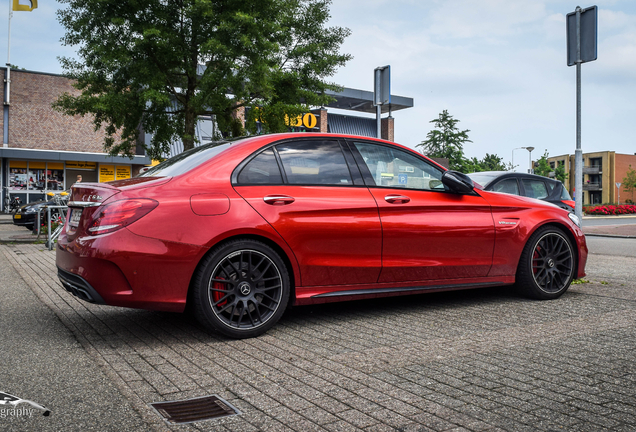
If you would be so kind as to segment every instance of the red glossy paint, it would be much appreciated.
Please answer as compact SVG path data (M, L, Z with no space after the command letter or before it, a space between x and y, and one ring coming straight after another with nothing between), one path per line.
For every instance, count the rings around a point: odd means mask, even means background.
M240 185L231 183L234 169L262 147L285 140L324 139L325 135L304 133L259 136L242 140L183 174L172 177L143 177L107 183L82 183L72 187L71 209L83 213L77 230L67 225L58 242L56 265L62 270L81 277L111 305L183 312L194 273L203 259L226 240L241 238L258 239L278 251L286 264L293 284L292 303L304 304L401 294L388 289L400 288L412 293L513 284L520 256L527 241L536 230L547 224L557 226L567 233L577 251L577 277L584 277L587 252L584 234L569 218L566 211L540 201L475 189L474 195L462 195L449 192L355 185ZM159 204L142 217L123 228L104 234L90 235L87 230L110 202L137 199L155 200ZM382 143L422 156L394 143L366 138L331 134L329 138ZM82 202L100 205L83 207ZM346 294L335 298L333 293Z
M323 286L373 283L377 282L381 266L382 231L375 201L367 188L344 187L298 186L283 185L279 186L237 186L236 190L281 236L294 252L300 268L302 286ZM269 195L292 197L294 202L285 206L264 200Z

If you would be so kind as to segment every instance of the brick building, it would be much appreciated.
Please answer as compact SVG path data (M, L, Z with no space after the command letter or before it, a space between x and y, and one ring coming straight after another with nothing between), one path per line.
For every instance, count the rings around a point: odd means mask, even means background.
M618 203L618 189L615 183L622 183L630 167L636 170L636 154L618 154L612 151L583 153L583 204ZM567 154L548 158L548 161L553 169L557 164L563 164L569 177L564 183L570 194L574 196L575 156ZM634 201L636 197L625 191L621 184L620 200L623 204L627 199Z
M108 156L103 149L104 131L95 131L91 116L67 116L52 109L51 104L63 93L79 94L72 86L72 81L59 75L12 69L10 73L10 83L6 83L8 69L0 67L0 73L5 77L5 86L1 89L4 108L0 129L3 144L0 150L0 177L3 188L3 198L8 194L20 197L23 202L31 202L43 198L46 191L68 189L77 179L78 174L82 176L83 181L106 181L130 177L143 166L151 162L146 156L140 155L133 158Z

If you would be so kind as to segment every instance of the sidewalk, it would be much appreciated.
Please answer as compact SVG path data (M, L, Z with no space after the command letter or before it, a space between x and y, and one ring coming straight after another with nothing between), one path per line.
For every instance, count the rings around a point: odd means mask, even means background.
M0 358L0 374L5 377L3 391L30 398L52 410L50 417L0 418L0 430L145 430L183 432L283 432L509 431L522 432L551 431L636 430L633 347L636 343L636 286L633 281L634 258L592 255L587 283L575 285L559 300L542 302L525 300L505 287L300 307L288 310L276 327L257 339L231 340L206 331L186 314L165 313L90 304L76 299L61 286L55 274L55 253L33 244L0 245L0 277L7 282L0 287L0 327L11 336ZM216 394L240 410L240 415L181 425L169 425L147 404L162 401L173 401ZM615 273L614 264L627 273Z
M2 213L0 216L0 244L15 243L27 243L46 242L46 235L40 235L39 240L36 235L33 235L31 231L24 227L21 227L13 224L12 215Z

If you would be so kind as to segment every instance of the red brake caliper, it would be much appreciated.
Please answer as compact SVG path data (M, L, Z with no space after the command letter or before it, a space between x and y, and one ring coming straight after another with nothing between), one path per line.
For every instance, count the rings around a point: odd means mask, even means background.
M213 284L213 288L216 290L222 290L227 291L226 284L227 283L220 282L216 282L216 280ZM224 293L217 291L213 291L213 299L215 304L225 295ZM216 305L219 306L224 306L227 302L227 300L224 300L224 301ZM219 279L223 279L220 276Z
M539 253L537 249L536 248L533 254L532 269L534 274L538 273L539 269L535 265L539 258Z

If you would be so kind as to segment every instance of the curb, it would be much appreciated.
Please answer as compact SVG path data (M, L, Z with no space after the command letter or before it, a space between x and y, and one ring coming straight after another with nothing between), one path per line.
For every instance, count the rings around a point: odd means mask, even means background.
M602 237L617 238L621 238L636 239L636 235L619 235L611 234L591 233L584 233L586 237Z

